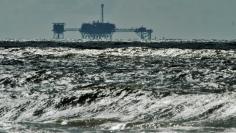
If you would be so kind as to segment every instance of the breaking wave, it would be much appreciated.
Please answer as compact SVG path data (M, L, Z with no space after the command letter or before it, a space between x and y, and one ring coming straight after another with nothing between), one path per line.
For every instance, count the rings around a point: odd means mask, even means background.
M227 50L201 49L197 50L189 49L160 49L136 47L124 48L92 49L64 48L34 48L26 47L24 48L0 48L0 126L3 132L32 131L64 132L83 131L108 131L122 131L137 132L135 131L186 132L199 131L199 129L204 132L210 131L221 132L225 131L232 132L236 131L236 50Z

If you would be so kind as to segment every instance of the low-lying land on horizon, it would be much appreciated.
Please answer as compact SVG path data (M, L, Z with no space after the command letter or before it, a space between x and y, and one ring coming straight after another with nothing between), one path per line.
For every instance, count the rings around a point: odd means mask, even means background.
M158 48L169 48L190 49L226 49L224 50L232 49L236 49L236 41L170 41L150 42L140 42L136 41L132 42L125 42L105 41L91 41L85 42L65 41L0 41L0 47L6 48L19 47L67 47L71 48L88 49L97 49L116 48L137 47Z

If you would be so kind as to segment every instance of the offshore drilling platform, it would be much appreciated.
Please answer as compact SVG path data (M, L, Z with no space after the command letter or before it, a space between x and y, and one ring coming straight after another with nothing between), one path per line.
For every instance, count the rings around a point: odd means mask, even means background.
M83 23L81 27L82 28L65 28L65 23L53 23L53 30L52 30L54 34L53 37L55 39L63 39L64 37L64 33L66 32L73 31L77 31L81 33L82 37L82 39L95 40L112 40L112 37L115 32L121 32L123 33L132 32L137 34L141 40L151 40L153 31L152 29L147 29L147 28L142 26L138 28L117 28L115 24L109 23L104 22L104 4L102 4L101 7L101 19L102 20L91 23Z

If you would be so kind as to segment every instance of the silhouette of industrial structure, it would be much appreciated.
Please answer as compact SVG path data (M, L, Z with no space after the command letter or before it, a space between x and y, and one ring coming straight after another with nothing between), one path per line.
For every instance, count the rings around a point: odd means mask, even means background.
M81 33L82 37L82 39L97 40L101 40L103 39L108 40L112 40L112 37L115 32L131 32L135 33L139 36L141 40L151 40L153 30L151 29L147 29L146 27L132 28L117 28L115 24L109 23L104 22L104 4L102 4L101 7L101 19L102 20L91 23L83 23L81 27L82 28L65 28L65 23L53 23L53 31L54 35L53 38L58 39L63 39L64 37L64 32L73 31L78 31Z

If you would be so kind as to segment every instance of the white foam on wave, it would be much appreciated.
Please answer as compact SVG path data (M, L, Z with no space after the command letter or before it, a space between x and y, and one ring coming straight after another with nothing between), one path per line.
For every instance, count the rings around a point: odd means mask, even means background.
M113 124L115 125L111 126L110 130L124 130L126 125L127 124L121 123L117 123L119 124Z

